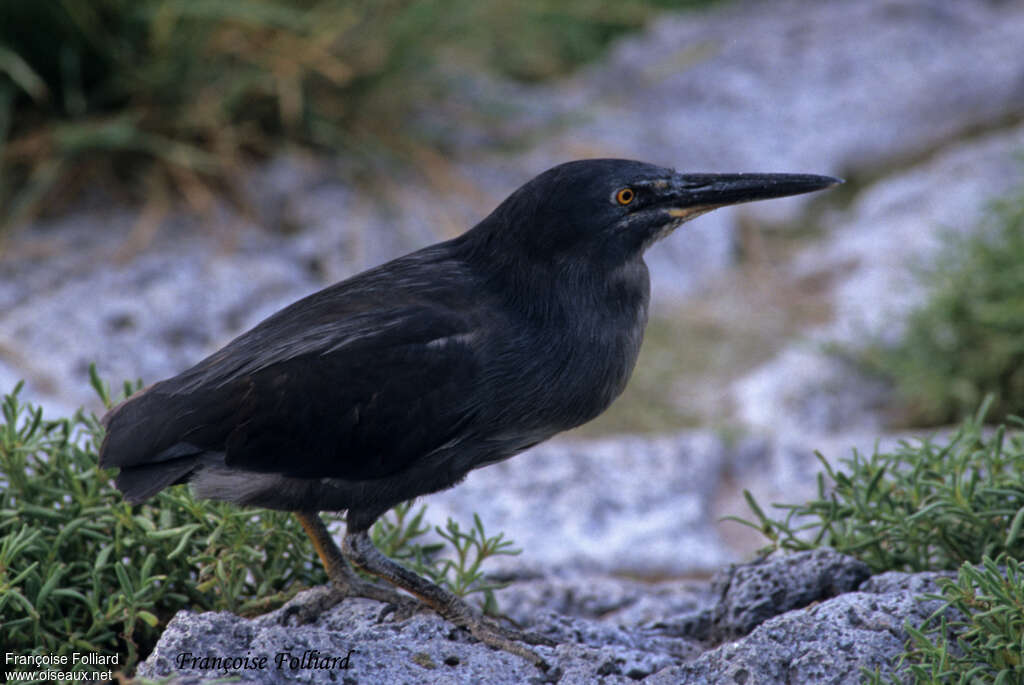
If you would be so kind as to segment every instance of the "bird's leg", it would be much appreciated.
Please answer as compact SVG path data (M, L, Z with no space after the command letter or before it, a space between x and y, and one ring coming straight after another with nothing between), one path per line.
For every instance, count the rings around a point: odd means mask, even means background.
M547 663L536 653L524 646L522 642L552 646L556 643L544 636L506 628L486 619L466 602L443 588L414 573L381 553L373 544L365 530L357 531L347 531L343 541L343 553L356 567L381 578L413 594L447 620L469 631L475 638L488 645L522 657L545 670Z
M396 591L392 588L371 583L359 577L346 560L337 546L319 515L315 512L294 512L311 541L326 571L331 584L325 596L316 598L312 603L292 606L285 619L296 616L300 624L305 623L349 597L360 597L372 599L394 605L400 615L412 615L420 606L413 598Z

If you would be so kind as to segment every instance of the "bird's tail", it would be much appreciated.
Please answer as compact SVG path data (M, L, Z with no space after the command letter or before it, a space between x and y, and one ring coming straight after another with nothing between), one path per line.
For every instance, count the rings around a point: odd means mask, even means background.
M115 480L116 486L123 494L125 500L132 504L140 503L153 496L165 488L175 484L187 482L198 465L198 456L190 456L152 464L122 468Z
M181 411L182 400L171 395L160 393L152 386L130 397L109 411L101 420L106 429L106 434L99 450L99 464L101 468L121 468L114 482L129 503L140 503L170 485L186 482L199 465L206 450L182 438L188 431L186 424L187 412Z

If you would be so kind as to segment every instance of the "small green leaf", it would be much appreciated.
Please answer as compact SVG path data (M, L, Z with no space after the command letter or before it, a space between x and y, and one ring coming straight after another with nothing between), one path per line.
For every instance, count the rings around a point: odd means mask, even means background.
M144 610L140 610L137 614L137 617L143 621L148 625L152 627L157 627L159 624L159 619L155 615L148 611Z

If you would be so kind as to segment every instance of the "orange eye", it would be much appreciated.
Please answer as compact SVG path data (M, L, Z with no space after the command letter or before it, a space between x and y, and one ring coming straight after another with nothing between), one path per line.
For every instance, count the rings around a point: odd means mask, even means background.
M635 191L629 187L618 190L615 196L616 201L621 205L629 205L635 198Z

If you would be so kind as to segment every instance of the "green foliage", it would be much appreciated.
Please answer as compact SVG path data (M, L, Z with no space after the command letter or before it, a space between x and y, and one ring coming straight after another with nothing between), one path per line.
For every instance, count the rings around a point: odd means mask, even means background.
M1024 555L1024 421L1011 416L1012 425L986 429L982 425L990 397L974 417L965 421L951 437L938 443L932 440L901 444L892 452L874 452L868 459L856 451L842 462L846 469L835 469L819 454L825 472L818 475L818 498L804 504L775 504L786 514L779 519L769 517L748 491L744 493L756 520L732 519L762 531L772 542L771 548L801 550L829 546L863 560L876 572L893 570L911 572L960 568L958 581L942 582L943 595L924 597L945 602L922 626L906 626L911 639L891 674L865 673L868 682L964 683L1024 683L1024 578L1019 561Z
M657 8L708 4L711 0L533 0L509 3L498 0L400 0L372 3L349 0L220 0L212 3L171 0L54 0L0 3L0 202L10 222L24 218L86 179L102 174L153 200L173 190L201 208L209 203L211 191L227 189L244 156L265 153L286 142L358 153L389 150L410 159L427 153L416 145L411 112L445 96L444 80L429 68L438 57L488 68L523 80L549 78L596 56L611 38L642 25Z
M930 293L927 302L910 316L904 338L894 347L875 346L864 354L866 366L893 379L906 409L906 420L912 425L937 425L961 419L976 408L986 394L995 394L991 417L999 420L1024 408L1024 189L994 205L978 232L964 237L951 236L935 265L920 274Z
M422 507L415 515L411 515L412 503L408 502L397 506L375 524L372 533L375 545L386 555L403 563L412 570L447 588L455 594L462 597L475 593L483 594L483 611L493 614L497 613L497 604L493 592L505 585L488 581L481 570L482 562L493 556L514 556L522 553L501 533L488 537L478 515L474 514L474 526L467 532L462 530L457 522L449 518L444 528L435 525L434 532L443 542L415 542L431 531L422 521L427 507Z
M943 600L943 605L920 627L907 626L911 639L907 651L896 665L897 674L883 681L880 673L869 674L869 682L875 685L885 682L898 683L908 676L916 683L957 683L961 685L980 683L1011 685L1024 682L1024 571L1020 562L1005 554L994 560L986 556L979 567L965 563L959 568L957 581L941 579L942 595L925 595L926 599Z
M773 547L799 550L828 546L861 559L877 572L896 570L912 572L956 568L963 563L979 563L983 557L1007 553L1016 558L1024 558L1024 434L1020 429L1008 430L1005 425L988 432L982 427L985 406L976 417L964 422L948 441L924 440L915 444L903 443L893 452L878 452L867 458L855 450L851 458L842 460L847 470L835 469L819 454L825 472L818 475L818 498L807 503L774 505L787 513L780 519L769 518L748 491L745 495L757 521L732 519L761 530L771 541Z
M257 614L277 607L301 589L326 582L326 576L299 522L288 513L246 510L226 503L194 500L185 487L168 488L143 505L129 506L111 484L111 473L97 468L96 448L103 432L95 417L79 410L72 418L46 420L41 409L18 401L20 385L2 401L0 429L0 613L5 649L21 654L66 654L75 651L122 655L122 668L127 671L150 651L167 621L181 608ZM492 603L491 586L480 577L480 564L490 555L510 553L501 535L488 539L478 518L471 534L464 534L450 520L441 538L452 543L455 562L444 557L444 544L422 545L424 509L410 518L408 504L399 507L374 528L374 541L385 553L414 563L413 567L463 595L478 592ZM108 405L110 392L93 373L93 383Z
M151 648L165 623L180 608L250 610L264 608L272 597L280 602L297 589L326 581L300 525L287 514L269 511L258 516L223 503L196 502L181 487L163 491L148 505L130 507L110 485L110 474L96 468L95 448L103 431L94 418L80 411L72 418L44 420L41 409L19 403L16 392L5 397L0 432L0 478L7 483L0 496L0 606L7 649L21 653L64 653L72 650L122 654L130 665Z

